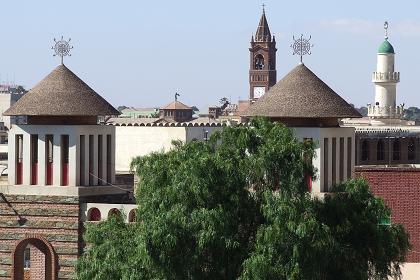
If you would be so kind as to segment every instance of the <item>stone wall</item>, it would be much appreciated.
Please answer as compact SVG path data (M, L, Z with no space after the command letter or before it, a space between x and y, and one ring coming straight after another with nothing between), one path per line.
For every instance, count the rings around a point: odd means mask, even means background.
M79 198L75 197L57 197L26 195L0 195L0 279L11 279L12 275L13 255L17 244L22 240L29 236L39 236L45 239L52 247L57 259L58 275L58 279L70 279L74 272L77 259L81 250L81 241L82 227L79 222L80 216Z

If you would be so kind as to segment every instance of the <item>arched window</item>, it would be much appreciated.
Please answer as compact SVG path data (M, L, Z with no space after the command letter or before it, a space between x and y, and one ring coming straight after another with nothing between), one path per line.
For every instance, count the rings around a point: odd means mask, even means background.
M121 213L117 208L113 208L109 210L108 214L108 218L112 217L114 215L121 215Z
M87 217L88 215L88 221L100 221L101 219L101 214L99 209L97 208L92 208L90 209L89 209L88 213Z
M378 139L377 146L377 160L380 161L384 160L384 142L381 138L379 141Z
M255 58L255 64L254 68L257 70L262 70L264 67L264 57L260 54L258 54Z
M369 142L366 138L364 141L363 139L361 150L361 160L363 161L367 161L369 158Z
M400 143L399 139L395 139L393 145L393 160L400 160Z
M129 213L128 218L128 222L136 222L136 209L132 209Z
M414 139L410 139L408 142L408 160L414 160L415 158L415 143Z

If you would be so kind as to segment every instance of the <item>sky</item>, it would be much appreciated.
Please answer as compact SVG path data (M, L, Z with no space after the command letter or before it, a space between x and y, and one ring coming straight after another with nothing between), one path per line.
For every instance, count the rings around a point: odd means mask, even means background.
M248 97L249 49L251 36L256 30L262 11L262 1L248 0L194 0L129 1L87 0L58 1L42 0L1 0L0 81L19 83L30 89L57 66L60 62L51 49L55 38L71 38L72 56L65 58L64 63L97 92L115 106L123 105L137 107L163 106L172 101L176 91L180 94L179 100L188 105L203 108L216 104L223 97L228 97L233 102ZM299 1L265 0L268 23L277 40L277 78L280 79L298 64L299 58L291 54L292 35L312 36L312 54L304 59L304 63L333 89L350 103L359 106L374 102L374 88L370 77L376 66L376 51L384 37L383 22L389 21L389 39L396 52L396 71L401 72L401 80L397 88L397 103L420 107L420 91L418 87L420 54L420 0L389 1L365 0L341 1L337 0Z

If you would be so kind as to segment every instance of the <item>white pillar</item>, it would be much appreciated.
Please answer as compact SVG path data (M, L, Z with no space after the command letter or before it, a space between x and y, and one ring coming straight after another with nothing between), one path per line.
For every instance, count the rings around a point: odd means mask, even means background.
M8 177L8 181L9 185L15 185L16 183L16 146L15 148L16 140L16 136L15 131L16 130L12 129L9 131L8 138L8 171L7 169Z
M54 142L53 149L53 185L56 186L60 186L61 184L61 173L62 169L61 158L61 134L54 134L53 137L53 144Z
M111 134L111 169L111 182L109 183L115 183L115 135L114 130L115 132L115 127L111 127L114 129Z
M353 133L351 137L352 140L350 141L352 142L351 145L352 145L351 152L351 176L353 179L354 175L355 159L355 150L356 152L355 147L356 145L355 140L355 136L354 131L353 129ZM349 177L348 179L350 179Z
M46 135L44 134L38 134L38 185L45 186L46 184Z
M347 175L348 163L348 145L349 145L348 141L348 137L344 137L344 146L343 159L340 160L343 160L343 180L345 181L349 179Z
M84 145L85 149L84 150L85 154L83 156L81 153L81 157L84 157L84 172L85 176L84 177L84 181L83 185L85 186L89 186L89 176L90 178L89 171L89 135L87 134L85 134L84 139Z
M30 148L31 148L30 138L30 134L26 132L27 133L23 133L23 182L22 180L23 185L30 185L31 179L31 152Z
M79 166L78 155L78 148L79 136L74 133L73 133L69 135L69 186L76 186L78 181L79 181L78 177L80 168Z
M333 157L332 148L332 138L328 137L329 141L328 139L329 146L328 144L328 179L327 190L324 191L329 192L331 188L333 182L332 181L332 166L333 162L332 157Z
M106 185L107 177L107 170L106 157L107 155L106 150L107 152L106 145L106 134L102 134L102 178L101 178L102 180L97 183L100 185Z
M93 143L92 147L93 151L93 158L92 175L93 173L92 180L92 185L96 186L97 184L98 186L98 137L95 133L93 136Z

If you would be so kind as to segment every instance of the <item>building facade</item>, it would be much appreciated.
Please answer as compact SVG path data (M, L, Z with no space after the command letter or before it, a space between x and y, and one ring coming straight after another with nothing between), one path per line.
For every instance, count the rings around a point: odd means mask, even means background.
M0 279L37 279L72 279L74 275L75 265L85 245L82 237L85 222L100 220L120 210L131 211L136 207L132 203L125 206L121 203L133 201L126 193L132 191L132 186L128 187L119 186L115 178L115 127L97 124L100 116L119 115L118 111L95 92L64 65L60 65L9 109L4 114L11 116L24 116L26 123L14 125L9 134L8 181L0 181ZM106 209L108 204L108 213L100 213Z
M317 170L316 178L308 183L312 193L319 194L329 192L334 185L353 177L355 157L355 147L354 128L348 127L339 127L339 119L349 117L362 117L359 113L303 64L299 64L275 85L264 95L252 104L242 115L245 121L249 118L259 116L267 117L274 121L278 121L293 129L297 137L303 141L310 141L314 143L316 155L312 163Z

